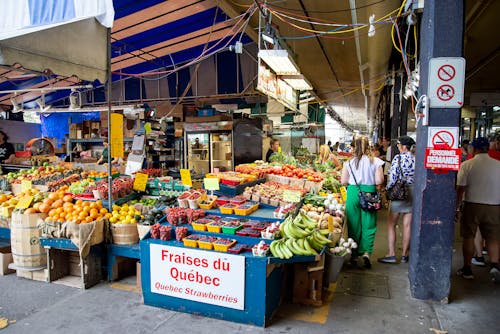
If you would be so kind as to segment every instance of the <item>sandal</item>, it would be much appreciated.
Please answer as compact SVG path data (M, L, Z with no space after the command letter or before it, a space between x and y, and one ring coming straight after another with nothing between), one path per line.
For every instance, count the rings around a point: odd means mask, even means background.
M365 269L371 269L372 265L371 264L370 258L367 256L363 256L363 265Z

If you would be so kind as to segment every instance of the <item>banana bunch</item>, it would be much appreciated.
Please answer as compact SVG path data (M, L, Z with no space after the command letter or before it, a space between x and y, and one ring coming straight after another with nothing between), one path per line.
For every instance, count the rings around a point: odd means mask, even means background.
M326 245L332 242L325 236L329 234L329 229L320 230L316 229L318 223L314 220L300 213L293 219L289 216L280 226L280 231L283 238L273 241L270 246L271 253L275 256L284 259L288 259L295 255L302 255L306 256L315 255Z

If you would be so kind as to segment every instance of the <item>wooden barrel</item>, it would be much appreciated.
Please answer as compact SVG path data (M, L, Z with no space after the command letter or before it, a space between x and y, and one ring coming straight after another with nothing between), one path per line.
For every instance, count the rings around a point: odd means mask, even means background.
M46 252L40 244L39 240L41 233L37 226L38 220L43 218L47 215L43 214L23 214L19 212L13 212L11 223L11 247L14 264L20 269L25 268L44 267L47 265Z
M111 224L111 230L114 244L124 245L128 245L135 244L139 242L139 236L138 231L137 224Z

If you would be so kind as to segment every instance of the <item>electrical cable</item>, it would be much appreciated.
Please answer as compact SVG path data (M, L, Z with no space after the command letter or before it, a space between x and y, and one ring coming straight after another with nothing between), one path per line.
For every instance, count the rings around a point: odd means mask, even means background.
M337 10L329 11L310 11L311 13L326 14L336 13L345 12L349 12L353 9L350 8L348 9ZM365 5L354 8L356 10L365 8L370 7L383 2L387 0L379 0L379 1ZM302 10L300 9L291 9L280 6L274 5L274 4L271 6L282 9L286 9L295 11L302 12ZM233 2L230 0L229 0L229 1Z
M320 31L312 29L308 29L294 24L288 21L282 17L281 16L278 12L271 10L270 11L283 22L297 29L313 33L326 34L338 34L352 32L360 30L364 28L369 27L369 25L365 25L346 30L342 30L336 29L332 31ZM384 20L389 17L400 9L398 8L378 19L372 23L375 24Z

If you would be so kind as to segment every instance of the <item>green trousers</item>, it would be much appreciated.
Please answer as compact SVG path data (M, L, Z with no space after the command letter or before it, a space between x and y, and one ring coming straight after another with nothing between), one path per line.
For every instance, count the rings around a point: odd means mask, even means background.
M348 227L348 236L354 240L358 245L357 250L353 250L354 255L359 254L361 255L365 253L371 254L373 250L374 239L377 228L376 223L377 216L376 212L368 212L361 209L359 202L358 195L359 191L357 185L348 185L347 190L347 195L345 208ZM376 191L376 185L360 185L361 190L367 192L372 192Z

